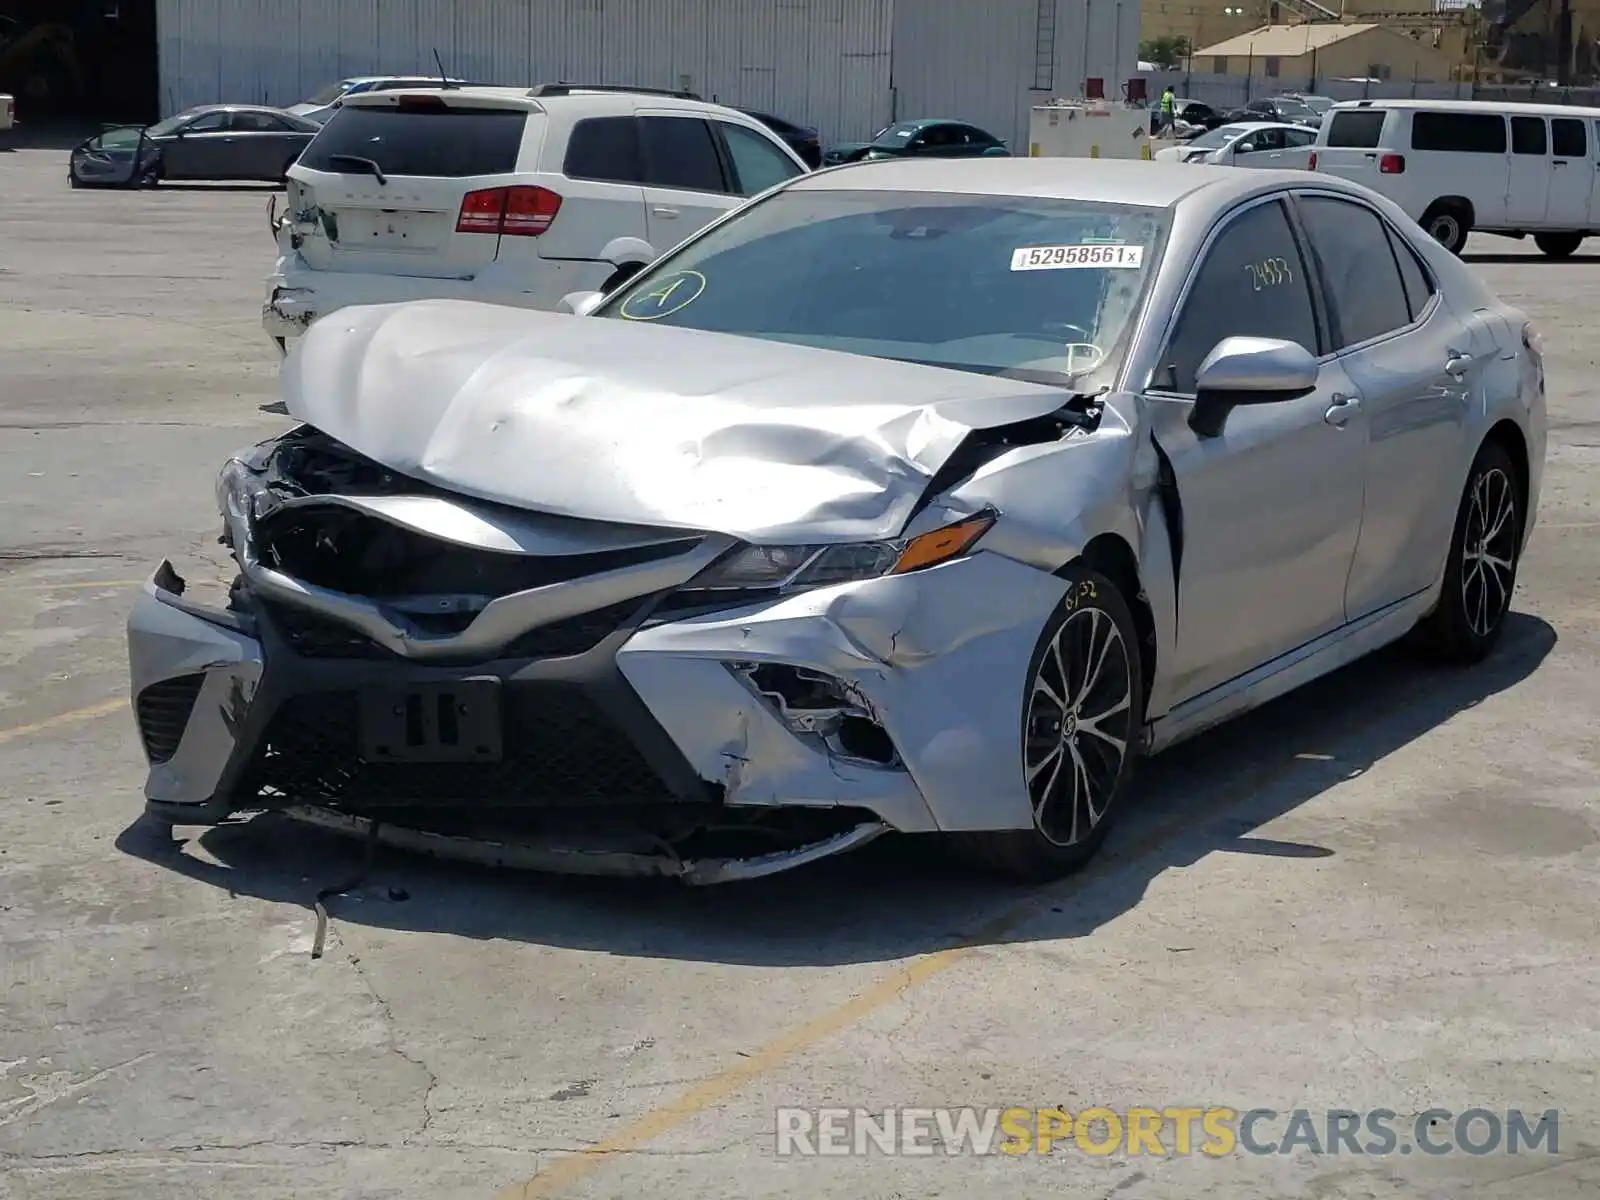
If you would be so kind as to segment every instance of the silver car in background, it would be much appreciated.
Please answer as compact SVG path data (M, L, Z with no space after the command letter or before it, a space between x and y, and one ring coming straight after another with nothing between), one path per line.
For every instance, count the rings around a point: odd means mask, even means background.
M1136 162L1000 159L876 162L798 177L708 227L613 294L568 297L569 316L447 300L344 309L316 324L284 367L284 401L302 425L229 461L217 493L239 578L214 606L163 563L129 617L132 692L150 767L147 810L162 822L205 823L264 808L413 845L573 871L655 873L701 883L760 875L897 831L947 835L984 862L1026 879L1065 872L1095 852L1127 797L1136 761L1408 634L1461 663L1482 659L1500 636L1539 496L1547 433L1540 339L1527 321L1383 198L1329 177Z

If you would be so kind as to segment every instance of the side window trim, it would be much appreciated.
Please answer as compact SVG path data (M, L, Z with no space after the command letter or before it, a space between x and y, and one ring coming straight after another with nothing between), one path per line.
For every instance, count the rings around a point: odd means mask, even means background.
M1429 302L1408 323L1325 354L1321 358L1334 359L1363 350L1415 329L1433 313L1439 297L1438 283L1420 256L1414 256L1430 289ZM1395 257L1400 251L1395 242L1400 236L1383 214L1358 198L1326 190L1310 188L1296 188L1292 194L1296 204L1301 197L1314 197L1347 203L1365 210L1377 219L1385 233L1392 259L1404 293L1404 280L1399 261ZM1332 345L1342 331L1333 324L1337 312L1329 286L1323 274L1320 258L1301 224L1297 208L1291 204L1296 231L1315 259L1319 298L1326 305L1328 345ZM1409 315L1409 298L1406 309Z
M1326 313L1323 305L1320 272L1313 276L1307 262L1307 246L1304 232L1291 205L1286 203L1290 194L1280 191L1252 198L1228 210L1213 223L1192 262L1173 308L1173 316L1161 338L1155 360L1150 367L1145 386L1136 390L1153 395L1191 401L1196 398L1194 393L1156 386L1152 382L1166 360L1171 346L1171 340L1193 292L1199 276L1214 246L1233 223L1255 209L1272 204L1280 206L1289 225L1300 265L1306 279L1317 278L1317 285L1308 287L1318 339L1316 355L1319 362L1333 358L1326 348L1330 344Z
M706 124L711 134L723 181L724 190L726 194L738 196L743 194L742 183L723 129L724 121L720 119L707 119Z

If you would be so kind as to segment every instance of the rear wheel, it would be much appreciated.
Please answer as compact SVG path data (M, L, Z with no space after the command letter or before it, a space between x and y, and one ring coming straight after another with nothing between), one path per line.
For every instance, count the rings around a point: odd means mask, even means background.
M1571 256L1579 247L1584 239L1584 234L1569 232L1551 232L1535 234L1533 239L1536 245L1545 256L1555 259L1562 259Z
M1467 210L1459 204L1444 202L1433 205L1424 214L1419 223L1433 238L1457 256L1462 252L1471 229L1471 218Z
M1036 881L1063 875L1091 859L1107 835L1131 782L1144 703L1138 632L1127 604L1110 579L1081 565L1067 570L1068 593L1043 630L1031 660L1023 698L1023 723L1020 739L1021 772L1034 814L1031 830L955 834L956 847L987 868L1019 880Z
M1525 523L1517 471L1508 452L1499 443L1488 442L1479 450L1459 504L1439 603L1433 613L1423 620L1417 631L1421 643L1438 657L1463 664L1481 661L1498 641L1511 604Z

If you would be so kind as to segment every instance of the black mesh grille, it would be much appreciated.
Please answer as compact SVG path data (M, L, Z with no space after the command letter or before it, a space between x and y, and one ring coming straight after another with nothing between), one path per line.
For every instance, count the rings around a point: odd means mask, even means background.
M670 801L668 789L624 734L581 691L557 684L507 686L504 695L504 760L493 763L365 763L360 759L359 698L355 692L315 693L288 699L273 715L257 755L243 782L246 798L279 798L346 808L426 806L466 803L488 807L549 807Z
M486 657L542 659L574 656L590 651L636 613L645 601L636 598L533 629ZM399 657L357 630L307 610L272 604L268 610L296 653L305 658L383 660L398 661Z
M203 674L193 674L165 680L151 685L138 694L136 705L138 725L150 761L157 764L169 761L175 753L193 710L197 697L205 678Z

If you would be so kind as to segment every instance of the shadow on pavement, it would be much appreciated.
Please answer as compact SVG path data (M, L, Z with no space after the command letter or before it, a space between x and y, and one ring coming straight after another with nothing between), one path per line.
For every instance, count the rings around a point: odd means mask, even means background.
M1252 837L1252 831L1347 780L1461 712L1531 676L1556 644L1556 631L1537 617L1513 613L1495 654L1477 668L1453 669L1422 664L1403 648L1392 647L1143 764L1131 803L1097 859L1073 877L1041 888L1003 884L951 863L931 838L887 838L855 853L767 879L698 890L667 882L569 878L490 870L382 850L363 890L328 901L333 922L383 929L434 932L645 957L751 965L832 965L893 960L955 946L1084 936L1139 904L1151 879L1220 851L1299 859L1331 857L1329 849ZM361 844L272 815L204 831L196 841L204 859L139 819L118 838L119 849L218 888L270 901L310 905L318 890L348 878L361 856Z

